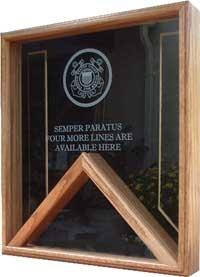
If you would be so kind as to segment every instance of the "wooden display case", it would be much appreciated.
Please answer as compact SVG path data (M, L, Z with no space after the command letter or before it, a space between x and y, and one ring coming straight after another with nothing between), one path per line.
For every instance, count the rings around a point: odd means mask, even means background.
M33 28L1 34L2 156L3 241L3 254L74 262L186 276L199 270L199 156L200 80L198 76L200 68L200 14L188 1L168 5Z

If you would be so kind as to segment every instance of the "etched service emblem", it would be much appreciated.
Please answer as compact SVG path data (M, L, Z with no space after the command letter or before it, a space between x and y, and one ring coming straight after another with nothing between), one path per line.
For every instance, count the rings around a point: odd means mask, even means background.
M76 105L80 107L91 107L97 104L103 100L106 96L111 86L112 80L112 70L111 65L107 57L100 51L96 49L90 48L86 48L88 49L83 49L77 52L70 58L65 67L63 75L63 86L66 94L69 100Z

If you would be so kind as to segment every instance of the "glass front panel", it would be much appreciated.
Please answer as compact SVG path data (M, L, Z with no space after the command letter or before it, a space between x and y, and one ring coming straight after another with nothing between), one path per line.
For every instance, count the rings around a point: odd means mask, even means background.
M89 34L28 43L23 45L23 184L24 222L53 188L82 152L90 152L99 153L115 171L173 239L178 241L178 198L179 122L178 118L179 110L179 52L178 19ZM37 241L37 245L101 252L130 256L136 256L152 258L153 254L145 245L93 183L89 180L72 200L59 214Z

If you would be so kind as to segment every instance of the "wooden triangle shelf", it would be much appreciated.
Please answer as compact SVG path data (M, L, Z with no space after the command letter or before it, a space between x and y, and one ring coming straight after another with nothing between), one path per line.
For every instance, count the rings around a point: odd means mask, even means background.
M20 246L24 246L29 242L35 241L47 227L49 223L53 221L57 215L69 202L83 186L87 183L88 179L91 179L97 187L113 206L132 229L150 250L160 263L172 266L177 266L177 245L167 233L138 199L134 194L101 156L95 153L82 153L79 157L60 180L22 227L19 230L12 240L10 241L9 246L19 247Z

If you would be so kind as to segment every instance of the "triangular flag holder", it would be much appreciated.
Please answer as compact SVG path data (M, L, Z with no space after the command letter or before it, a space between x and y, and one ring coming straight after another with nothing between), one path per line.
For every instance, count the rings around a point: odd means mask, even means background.
M177 266L177 245L168 234L160 225L134 194L101 156L100 154L92 153L82 153L56 185L26 222L19 230L12 240L10 241L9 246L19 247L36 240L47 227L50 222L52 222L57 215L70 201L90 178L93 182L138 236L151 251L160 263L172 266Z

